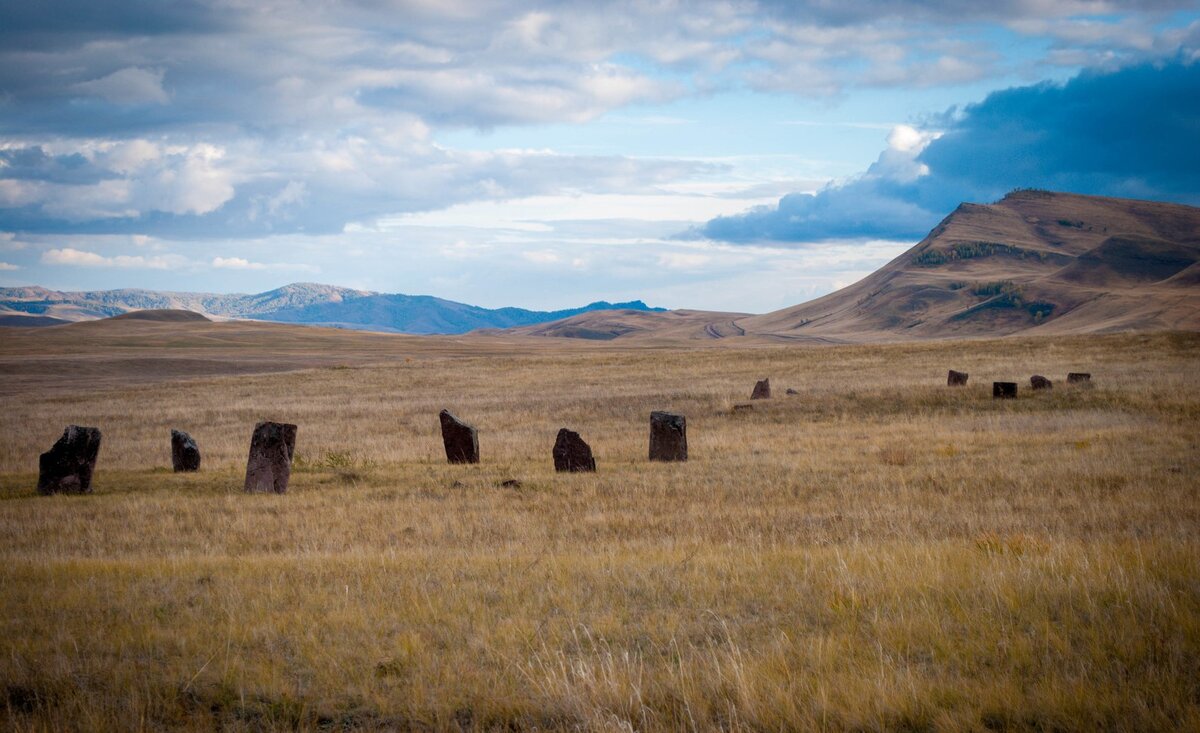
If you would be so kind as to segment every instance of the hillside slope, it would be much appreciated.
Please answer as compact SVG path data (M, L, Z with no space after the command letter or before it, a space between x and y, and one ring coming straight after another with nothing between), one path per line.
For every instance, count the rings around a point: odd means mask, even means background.
M735 324L749 333L789 339L819 336L841 341L1005 335L1018 332L1069 333L1173 329L1200 330L1200 207L1027 190L1015 192L993 205L962 204L917 245L863 280L819 299L768 314L740 319Z

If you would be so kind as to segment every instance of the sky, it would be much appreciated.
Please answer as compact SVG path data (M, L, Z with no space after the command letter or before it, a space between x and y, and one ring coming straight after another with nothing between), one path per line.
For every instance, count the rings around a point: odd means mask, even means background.
M805 301L855 282L910 247L962 201L990 202L1019 187L1200 204L1200 2L1057 0L696 1L307 0L126 0L0 0L0 286L38 285L67 291L122 288L254 293L298 281L440 297L488 307L567 308L598 300L643 300L655 306L763 313Z

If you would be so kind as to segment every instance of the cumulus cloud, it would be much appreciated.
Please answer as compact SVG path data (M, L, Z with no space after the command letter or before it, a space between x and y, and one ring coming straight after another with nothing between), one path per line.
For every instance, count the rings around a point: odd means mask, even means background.
M6 262L0 261L0 271L14 271L20 269L20 267L16 265Z
M1152 199L1200 204L1195 172L1200 169L1200 147L1195 143L1200 124L1200 64L1178 60L1161 64L1142 64L1111 72L1086 71L1063 84L1046 83L994 92L980 103L947 113L938 123L939 131L922 131L900 125L888 137L888 147L862 176L826 187L815 194L788 194L775 205L711 220L693 234L733 242L774 241L808 242L839 237L913 238L921 236L961 201L990 201L1017 187L1032 187L1088 194Z
M182 257L160 256L151 257L123 255L105 256L92 252L69 248L49 249L41 255L41 262L45 264L87 267L146 269L169 269L179 264Z

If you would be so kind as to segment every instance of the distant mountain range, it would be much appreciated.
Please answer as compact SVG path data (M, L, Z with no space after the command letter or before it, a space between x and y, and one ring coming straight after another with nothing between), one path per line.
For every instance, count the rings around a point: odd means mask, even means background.
M622 303L595 302L582 307L556 311L537 311L511 307L488 309L434 297L379 293L313 283L296 283L258 294L229 294L166 292L134 289L76 292L61 292L38 287L0 288L0 326L41 326L110 317L141 310L173 309L191 311L219 319L247 319L412 334L458 334L482 328L501 329L538 324L599 310L660 311L639 300Z

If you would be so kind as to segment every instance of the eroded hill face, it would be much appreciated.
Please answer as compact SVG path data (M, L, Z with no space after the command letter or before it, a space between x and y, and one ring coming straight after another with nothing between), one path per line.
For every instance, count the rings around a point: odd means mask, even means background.
M935 338L1010 334L1018 332L1079 333L1127 330L1200 329L1200 209L1188 206L1034 191L1019 191L992 205L963 204L942 222L923 241L864 280L815 301L737 322L749 333L785 338L827 337L847 341L905 338Z

